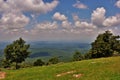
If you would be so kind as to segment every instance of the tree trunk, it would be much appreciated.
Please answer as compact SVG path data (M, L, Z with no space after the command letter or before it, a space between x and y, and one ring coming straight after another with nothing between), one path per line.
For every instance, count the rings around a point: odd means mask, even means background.
M18 69L18 63L16 61L15 69Z

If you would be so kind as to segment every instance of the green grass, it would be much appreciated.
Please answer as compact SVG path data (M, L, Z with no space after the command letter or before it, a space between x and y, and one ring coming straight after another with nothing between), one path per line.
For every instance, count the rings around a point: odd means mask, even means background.
M7 76L6 76L5 80L120 80L120 57L112 57L108 58L103 58L97 59L85 60L77 62L65 63L61 63L54 65L48 66L36 67L30 68L26 68L18 70L4 70L7 72ZM71 71L74 70L77 72L70 74L64 75L60 77L56 77L56 74L64 73L65 72ZM73 77L73 74L84 74L79 78L77 78Z

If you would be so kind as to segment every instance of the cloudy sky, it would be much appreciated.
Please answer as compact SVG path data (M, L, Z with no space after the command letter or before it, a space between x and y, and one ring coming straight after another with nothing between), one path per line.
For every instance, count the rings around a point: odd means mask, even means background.
M106 30L110 30L115 34L120 35L120 0L0 0L0 41L5 41L14 40L20 37L22 37L26 40L31 41L74 41L85 42L89 42L93 41L98 34L103 32Z

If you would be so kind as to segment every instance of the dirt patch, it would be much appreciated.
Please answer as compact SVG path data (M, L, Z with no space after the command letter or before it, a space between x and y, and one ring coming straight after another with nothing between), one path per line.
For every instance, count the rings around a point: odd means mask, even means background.
M82 77L84 75L82 74L74 74L73 77L78 78Z
M0 79L4 79L6 76L6 72L0 72Z
M70 71L62 73L56 75L56 77L59 77L70 74L77 72L75 71Z

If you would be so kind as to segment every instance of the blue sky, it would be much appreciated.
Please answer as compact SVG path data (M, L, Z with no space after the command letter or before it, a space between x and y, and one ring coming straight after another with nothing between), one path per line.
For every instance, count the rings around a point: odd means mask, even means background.
M83 42L91 42L95 39L98 34L102 33L106 30L110 30L112 32L117 35L120 35L119 28L120 30L120 0L0 0L0 41L9 41L14 40L22 36L25 40L30 41L78 41L82 43Z

